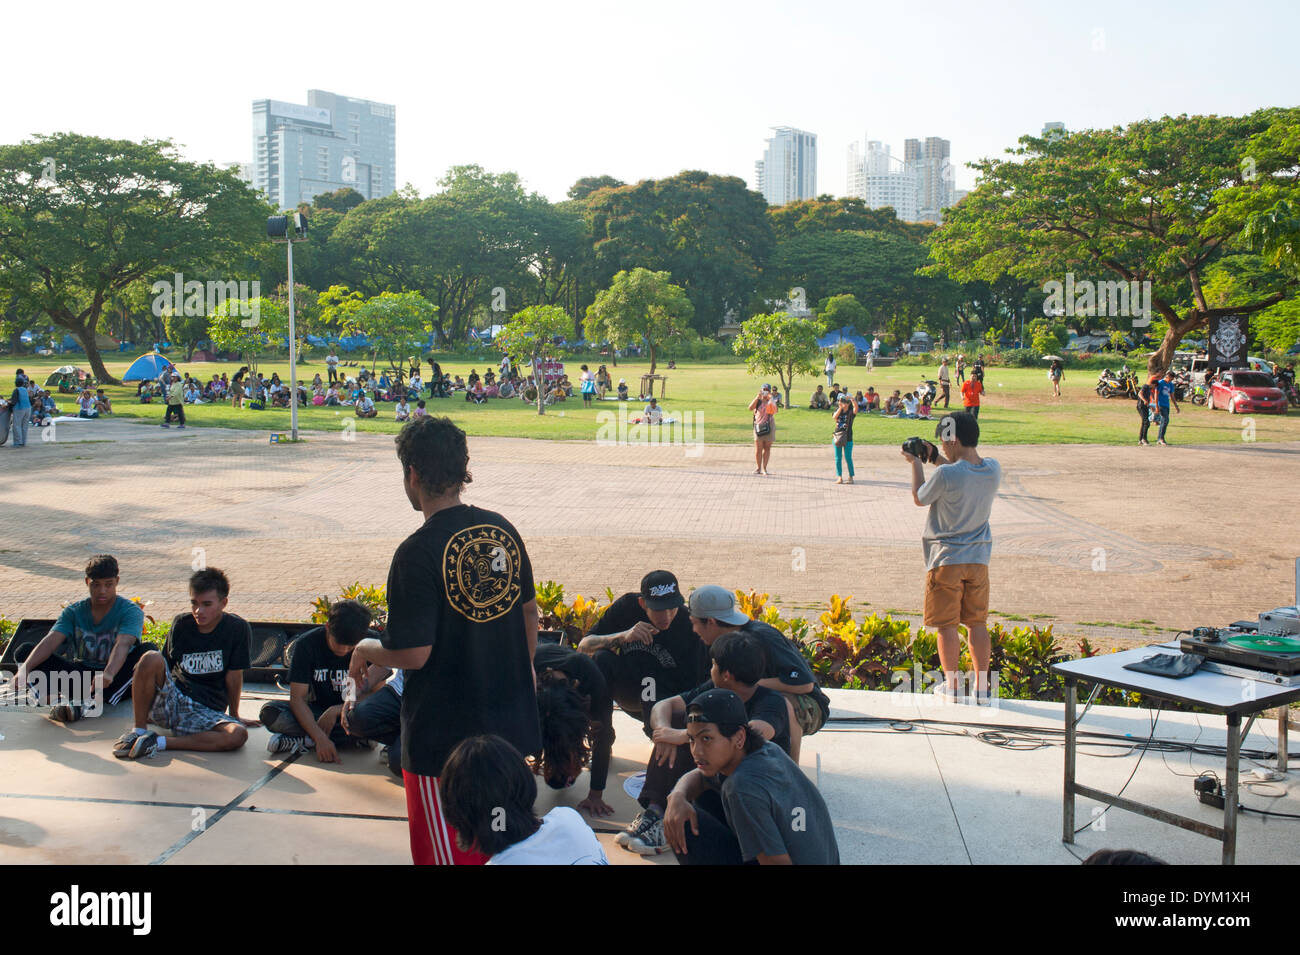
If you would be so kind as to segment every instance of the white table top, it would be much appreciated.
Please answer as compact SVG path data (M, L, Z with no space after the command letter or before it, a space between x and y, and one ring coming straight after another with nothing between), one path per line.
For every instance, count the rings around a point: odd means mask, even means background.
M1177 679L1124 669L1125 664L1139 661L1155 653L1182 655L1179 643L1173 642L1057 663L1051 669L1063 675L1201 706L1223 713L1249 713L1283 705L1300 699L1300 687L1286 687L1201 669L1189 676Z

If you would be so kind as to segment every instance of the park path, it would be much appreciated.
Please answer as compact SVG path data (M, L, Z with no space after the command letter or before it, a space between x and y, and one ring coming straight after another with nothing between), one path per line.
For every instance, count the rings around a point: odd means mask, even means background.
M161 619L188 608L185 578L199 558L231 574L233 611L255 618L305 619L311 599L352 581L383 584L394 548L419 522L403 493L391 436L311 434L303 445L270 445L262 433L213 429L167 431L122 420L71 424L55 441L0 451L0 615L55 616L62 603L85 595L80 573L88 555L112 551L123 566L121 593L154 601L149 612ZM753 475L752 450L735 446L625 446L471 437L472 482L463 500L504 513L523 534L538 580L552 579L591 597L634 588L644 571L661 567L676 571L686 588L711 583L779 595L784 614L809 614L832 593L853 594L856 610L915 614L921 605L923 511L910 501L907 465L894 447L856 445L857 484L835 486L830 448L775 446L770 477ZM1130 643L1144 637L1137 624L1174 630L1240 619L1291 601L1300 496L1293 476L1300 444L1229 447L1008 446L983 449L1002 463L1005 481L993 511L992 610L1028 618L1108 643Z

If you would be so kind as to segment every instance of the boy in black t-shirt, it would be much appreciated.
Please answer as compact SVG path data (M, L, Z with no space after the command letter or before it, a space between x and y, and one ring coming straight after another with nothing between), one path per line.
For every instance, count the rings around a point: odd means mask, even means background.
M369 610L355 600L343 600L331 605L326 626L305 632L294 641L290 653L290 700L269 700L261 709L259 718L272 734L267 747L269 753L286 755L314 748L320 762L339 762L336 744L344 743L349 736L340 719L344 703L356 699L356 684L350 683L349 668L353 647L366 636L371 617Z
M718 637L709 648L712 661L711 679L691 690L657 704L651 714L654 745L639 800L645 811L639 813L627 830L616 837L616 842L634 852L644 855L658 854L668 848L662 822L668 795L678 780L695 767L686 730L686 712L695 699L716 688L731 690L740 699L748 716L748 725L757 735L789 752L794 715L792 706L783 694L760 685L767 665L765 648L758 637L743 630L736 630Z
M407 423L396 439L408 500L425 520L398 548L388 573L388 624L380 640L365 638L354 648L350 673L360 685L369 663L405 670L401 738L412 855L416 864L483 864L487 856L461 849L440 808L438 777L449 753L462 739L481 734L499 734L522 753L535 753L541 747L532 660L537 638L538 616L531 566L518 531L499 514L460 503L461 488L469 482L467 436L447 418L429 416Z
M643 576L639 593L625 593L609 607L578 646L580 651L591 655L604 676L611 695L621 708L648 727L649 713L656 702L676 695L708 678L709 661L707 649L695 635L688 615L681 612L685 605L676 576L667 571L657 570Z
M260 726L260 721L240 718L238 712L243 682L243 671L250 666L249 645L252 633L243 618L225 612L229 593L229 580L219 569L209 568L195 572L189 580L192 613L176 616L162 652L150 651L140 658L133 677L134 728L115 741L113 751L118 758L143 758L164 750L224 751L238 749L248 740L247 727ZM176 735L165 737L148 729L149 722L171 729Z

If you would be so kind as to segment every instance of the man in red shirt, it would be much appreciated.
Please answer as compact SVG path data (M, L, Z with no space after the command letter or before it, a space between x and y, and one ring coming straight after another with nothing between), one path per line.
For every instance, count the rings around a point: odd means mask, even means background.
M963 398L964 410L970 413L978 419L981 400L980 396L984 390L982 382L978 377L973 376L961 384L961 390Z

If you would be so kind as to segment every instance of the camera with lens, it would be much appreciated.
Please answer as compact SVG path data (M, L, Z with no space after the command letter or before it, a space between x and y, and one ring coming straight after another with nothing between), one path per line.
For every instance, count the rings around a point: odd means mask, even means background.
M938 462L939 451L936 445L919 437L914 436L907 439L902 446L903 451L919 459L924 463L932 464Z

